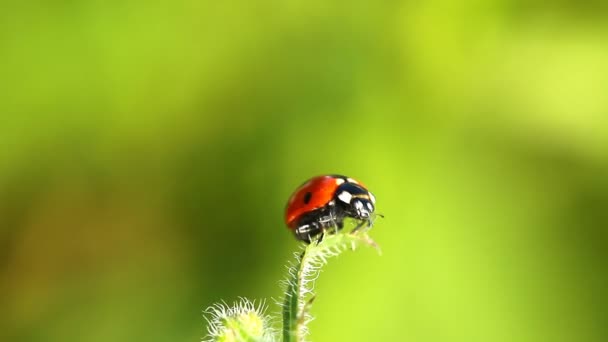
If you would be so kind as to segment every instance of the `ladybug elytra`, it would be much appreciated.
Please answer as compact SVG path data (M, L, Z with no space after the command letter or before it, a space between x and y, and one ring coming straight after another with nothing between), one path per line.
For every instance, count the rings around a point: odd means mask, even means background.
M293 231L297 239L310 243L312 238L332 228L338 230L344 227L344 219L349 217L359 221L354 231L366 224L371 227L373 222L372 218L375 208L375 197L363 184L351 178L340 175L324 175L311 178L297 189L290 198L286 207L285 218L286 225Z

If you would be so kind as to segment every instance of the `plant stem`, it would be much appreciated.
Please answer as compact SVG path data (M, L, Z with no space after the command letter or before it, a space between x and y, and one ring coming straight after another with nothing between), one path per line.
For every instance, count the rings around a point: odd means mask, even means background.
M285 294L285 300L283 306L283 342L298 342L298 330L299 296L302 278L301 273L302 268L298 266L298 274L294 278L291 274L289 281L288 279L287 288ZM306 253L305 249L299 256L296 264L301 265ZM290 268L291 273L292 268Z
M326 263L328 258L338 255L346 249L352 249L361 244L373 247L378 249L374 241L364 232L356 233L342 233L325 236L322 241L312 241L301 253L297 254L295 263L290 266L283 305L283 342L304 342L307 331L307 325L310 320L309 312L314 296L312 285L321 267Z

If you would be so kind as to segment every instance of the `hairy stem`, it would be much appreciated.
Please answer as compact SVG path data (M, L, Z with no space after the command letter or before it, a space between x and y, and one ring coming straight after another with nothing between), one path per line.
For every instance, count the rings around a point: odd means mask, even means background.
M338 255L348 249L354 249L359 245L365 245L377 248L375 243L364 231L355 233L343 233L327 235L320 241L314 241L305 247L302 252L296 254L295 262L290 265L283 305L283 342L303 342L307 334L307 325L311 318L309 312L314 299L313 286L321 267L326 263L328 258Z
M285 300L283 306L283 342L298 342L298 326L297 322L299 309L298 310L300 287L302 286L301 281L301 274L295 277L294 277L288 281L285 296ZM299 255L298 264L301 265L307 251L304 251ZM298 271L302 271L300 267Z

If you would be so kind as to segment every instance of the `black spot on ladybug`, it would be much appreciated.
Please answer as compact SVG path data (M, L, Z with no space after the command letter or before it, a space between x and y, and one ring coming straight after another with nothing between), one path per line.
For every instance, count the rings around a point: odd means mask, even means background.
M304 203L307 204L309 203L312 197L312 192L307 192L306 194L305 192L304 199Z

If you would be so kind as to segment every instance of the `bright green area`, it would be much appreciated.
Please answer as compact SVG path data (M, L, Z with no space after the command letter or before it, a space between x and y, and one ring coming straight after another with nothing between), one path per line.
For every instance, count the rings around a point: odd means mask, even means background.
M190 1L5 1L0 14L0 340L14 342L199 341L206 332L201 310L220 299L281 297L279 282L297 244L282 222L284 206L292 190L310 176L325 173L342 173L362 180L377 195L378 211L387 216L370 232L384 253L365 250L332 260L319 278L311 325L312 341L513 342L608 341L608 99L608 6L605 1L477 0L461 1L240 1L220 2Z

